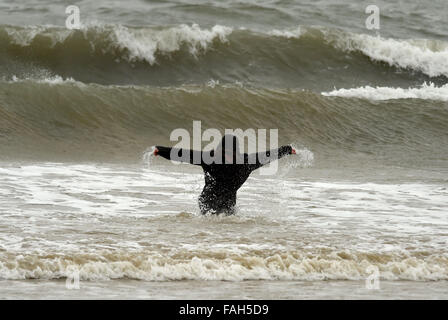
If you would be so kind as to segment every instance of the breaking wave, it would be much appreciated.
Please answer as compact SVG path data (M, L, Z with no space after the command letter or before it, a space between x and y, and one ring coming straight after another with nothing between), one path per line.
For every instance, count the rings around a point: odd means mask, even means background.
M391 98L391 90L365 88L331 92L326 95L344 95L344 97L329 97L305 90L251 88L236 84L232 85L209 84L198 86L163 87L141 86L105 86L94 84L86 84L70 79L51 77L39 80L14 80L0 83L0 124L1 158L14 157L20 154L48 155L56 152L70 156L83 156L93 160L98 155L134 157L150 145L158 143L170 143L168 139L172 130L179 128L191 129L193 120L201 120L203 129L214 128L221 130L229 128L279 128L280 143L300 142L306 147L321 148L325 152L337 149L372 153L381 152L383 146L393 146L398 155L409 157L405 151L414 150L424 151L434 156L436 152L443 152L447 135L448 109L444 101L422 100L414 98L442 98L446 89L429 86L414 90L393 90L394 97L411 98L405 103L387 100L380 103L363 99L372 97Z
M374 100L410 99L436 100L441 101L448 101L448 84L440 87L435 86L432 82L429 84L425 83L417 88L401 88L379 87L372 87L368 86L356 88L334 90L330 92L323 92L323 96L335 96L351 98L360 98Z
M301 26L296 28L264 32L217 25L209 28L201 28L198 24L164 27L137 27L98 24L84 26L79 30L72 30L51 26L0 26L0 57L6 61L0 68L6 80L13 77L28 78L33 69L46 70L52 74L88 83L172 85L203 82L211 78L227 82L240 81L262 84L270 83L281 85L282 77L304 87L319 74L333 83L354 75L365 74L366 79L374 82L384 80L385 74L403 82L416 80L437 82L445 85L448 74L448 43L436 40L394 39L346 32L342 30Z
M312 254L298 251L292 252L249 252L243 255L210 250L206 252L182 252L174 256L146 253L105 252L98 254L74 254L70 255L58 254L45 255L27 254L14 255L10 253L0 255L0 279L56 279L70 276L79 271L80 280L135 279L150 281L195 280L221 280L232 281L257 280L363 280L370 275L370 270L378 268L382 280L411 280L424 281L448 279L448 258L443 255L432 255L425 257L419 257L374 253L334 252L327 254Z

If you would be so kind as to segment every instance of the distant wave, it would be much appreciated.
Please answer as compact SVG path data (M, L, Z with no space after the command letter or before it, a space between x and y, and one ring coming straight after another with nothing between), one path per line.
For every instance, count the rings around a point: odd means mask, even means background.
M191 81L197 73L223 80L245 81L260 77L265 78L267 68L280 79L286 77L296 79L294 73L299 73L298 79L304 82L315 81L316 74L322 74L323 80L330 75L333 82L340 82L341 77L349 78L361 74L378 79L385 79L385 73L394 73L406 79L412 79L416 76L423 82L435 77L448 77L448 42L434 40L390 39L362 34L356 34L334 29L301 26L288 29L263 32L217 25L210 28L201 28L196 24L165 27L130 27L119 25L85 25L79 30L69 30L60 27L42 26L19 27L15 26L0 26L0 54L8 63L0 68L4 76L11 77L22 73L25 78L30 68L48 69L52 73L86 82L109 84L137 78L137 83L155 84L164 81L170 85L180 79ZM403 75L396 73L398 69L406 70Z
M78 30L71 30L55 27L42 26L20 27L4 26L0 28L0 33L3 37L4 44L15 45L39 50L50 49L56 49L61 45L71 46L75 45L86 46L87 51L103 54L109 53L118 54L116 58L123 58L130 62L135 61L145 61L153 65L156 61L156 54L169 54L180 50L184 44L193 56L204 50L215 41L226 42L228 35L232 32L232 28L217 25L209 29L202 29L196 24L190 25L180 25L175 27L161 28L135 28L118 25L92 25L84 26Z
M349 34L341 36L335 35L329 36L328 40L334 45L346 51L358 51L364 54L374 61L384 62L391 66L419 71L431 77L444 76L448 76L448 43L434 40L420 40L388 39L377 36L377 37L361 34Z
M322 92L322 95L327 96L335 96L351 98L360 98L372 100L381 100L404 99L422 99L444 101L448 101L448 84L440 87L435 86L433 83L428 84L424 83L423 85L417 88L407 88L375 87L366 86L357 88L343 89L334 90L330 92Z
M106 86L84 83L59 77L36 80L0 81L0 158L14 157L18 154L46 154L59 150L65 154L74 156L81 155L80 150L91 158L98 154L106 155L117 154L134 156L147 146L168 139L172 130L178 128L191 128L193 120L201 120L204 128L279 128L283 142L301 141L316 148L321 145L326 152L334 148L350 151L381 152L381 146L394 146L395 152L407 158L406 150L425 150L430 153L443 152L447 136L448 110L443 102L429 100L411 99L406 103L363 101L351 97L376 96L379 91L383 98L391 92L397 96L396 91L364 88L330 93L328 95L347 95L343 97L327 97L320 94L304 90L254 88L237 85L221 85L216 83L198 86L163 87L141 86ZM433 98L442 89L429 86L418 91L403 91L406 98L413 94Z

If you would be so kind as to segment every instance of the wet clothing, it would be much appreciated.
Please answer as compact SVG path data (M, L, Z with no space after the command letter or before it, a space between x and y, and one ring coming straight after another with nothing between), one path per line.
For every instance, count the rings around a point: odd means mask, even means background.
M205 175L205 185L199 198L199 206L202 213L222 213L233 214L236 202L237 190L242 186L252 172L271 161L292 153L292 146L283 146L277 149L250 155L239 152L238 141L235 136L225 135L217 149L210 151L197 151L185 149L176 149L160 146L155 147L159 150L158 154L166 159L191 163L202 167ZM230 148L226 147L230 139L233 145Z

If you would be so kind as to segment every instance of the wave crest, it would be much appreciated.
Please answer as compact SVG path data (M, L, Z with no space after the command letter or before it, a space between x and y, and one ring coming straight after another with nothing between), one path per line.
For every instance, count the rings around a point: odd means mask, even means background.
M118 59L125 58L128 62L145 61L151 64L156 63L156 54L169 54L181 50L182 46L186 46L191 54L195 56L204 51L215 41L226 42L228 37L232 32L232 28L219 25L216 25L209 29L201 29L198 24L176 26L167 28L136 28L119 25L100 25L84 25L78 30L70 30L62 28L45 26L14 27L8 26L1 29L6 36L10 44L26 47L42 46L48 48L53 48L60 45L86 46L81 42L86 42L92 51L99 50L102 54L109 53L113 54L120 53L124 54L116 57Z
M128 51L128 61L144 60L151 64L156 63L156 53L160 52L165 54L175 52L180 50L182 45L186 45L189 51L193 56L197 56L199 52L207 50L208 46L216 40L223 42L227 42L227 36L232 33L232 28L216 25L210 29L201 29L196 23L191 26L185 25L155 32L147 29L134 30L121 26L113 29L113 43L116 43L118 48Z
M448 43L435 40L410 40L385 38L361 34L352 34L344 35L338 34L337 38L331 36L327 38L335 47L340 48L345 51L359 51L373 60L387 63L389 66L415 70L423 73L431 77L444 76L448 76Z
M152 81L159 81L165 77L176 79L187 74L189 80L198 72L205 73L208 78L214 77L219 80L245 81L249 78L256 77L266 78L266 68L272 68L276 70L272 76L292 78L291 72L299 72L299 78L308 83L310 79L315 79L316 71L325 72L322 77L334 83L353 74L366 74L366 79L384 79L384 72L402 80L415 79L415 72L425 76L421 81L428 81L432 77L448 77L448 43L434 40L417 40L389 39L362 34L356 34L334 29L301 26L293 28L263 32L216 25L210 28L201 28L198 24L163 27L130 27L119 25L99 25L84 26L79 30L68 30L60 27L38 26L23 27L11 26L0 26L0 55L5 54L8 59L50 68L52 72L86 82L84 78L74 77L84 68L83 76L91 80L93 71L102 73L97 77L104 83L109 78L133 77L137 72L136 63L146 71L162 66L157 76L152 72L143 72L142 77L153 77ZM403 75L386 68L400 68L411 71ZM368 65L365 56L371 61L383 61L384 65ZM68 56L72 58L72 65L63 67L58 64L65 64ZM192 62L191 57L198 58Z
M424 258L411 257L389 254L371 254L351 252L333 252L329 254L309 254L302 252L277 252L239 255L222 252L212 252L186 252L178 254L181 258L165 256L155 253L116 253L60 255L44 256L29 254L21 254L15 257L10 254L7 261L0 255L0 279L58 279L72 275L74 270L79 270L80 280L101 280L126 278L150 281L197 280L221 280L232 281L255 280L303 280L307 281L324 280L364 280L369 274L369 268L378 268L381 278L387 280L411 280L424 281L448 279L448 260L446 256L434 255Z
M448 84L438 87L433 84L435 83L425 83L417 88L407 88L379 87L375 87L367 86L355 88L334 90L329 92L322 92L322 95L327 96L336 96L350 98L359 98L371 100L382 100L405 99L422 99L429 100L448 101Z

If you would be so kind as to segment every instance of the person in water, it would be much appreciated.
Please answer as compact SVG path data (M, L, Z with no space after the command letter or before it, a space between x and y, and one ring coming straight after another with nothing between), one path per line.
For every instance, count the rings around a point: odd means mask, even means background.
M217 214L222 213L233 214L236 203L237 191L244 183L252 172L257 169L273 160L276 160L286 155L297 153L291 146L283 146L277 149L249 155L240 153L238 143L237 137L232 135L225 135L216 149L209 151L197 151L185 149L176 149L168 147L156 146L154 152L155 156L159 155L166 159L191 163L202 167L205 175L205 185L199 198L199 206L202 213L205 214L209 212Z

